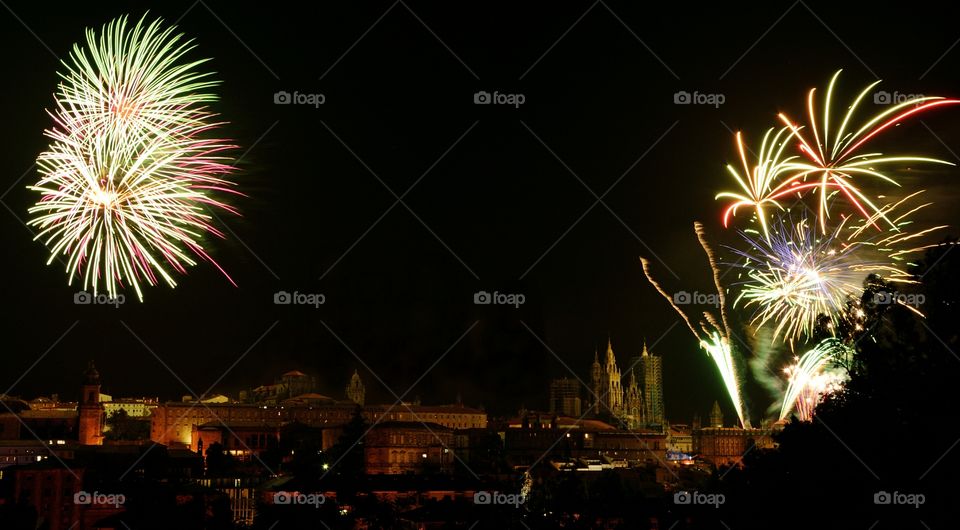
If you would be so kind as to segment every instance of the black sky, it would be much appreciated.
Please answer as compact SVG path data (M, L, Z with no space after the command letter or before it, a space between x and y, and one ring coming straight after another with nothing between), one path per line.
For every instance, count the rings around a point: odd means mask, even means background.
M6 248L1 390L27 397L56 392L75 398L80 371L89 358L98 361L107 394L177 396L204 391L238 360L212 391L233 393L294 368L318 374L328 394L339 397L353 368L361 369L371 401L394 401L392 391L428 402L464 401L504 415L521 406L546 407L547 379L570 374L564 364L586 379L593 354L610 336L622 365L647 342L664 358L666 406L673 421L685 421L723 397L714 369L673 313L644 280L637 256L660 256L654 267L667 288L710 292L709 271L692 232L693 220L703 220L717 245L727 240L713 195L731 184L722 166L734 157L731 128L758 138L782 109L799 115L807 88L822 84L840 67L846 96L879 76L888 92L960 95L960 50L950 50L960 36L951 7L896 10L864 3L708 3L478 3L470 5L377 2L322 4L205 2L139 2L57 3L9 2L0 13L0 43L5 51L0 103L3 107L0 233ZM45 267L46 250L21 223L35 197L24 187L38 176L31 165L42 148L60 59L87 29L126 13L137 18L148 9L197 40L196 57L208 57L222 82L218 109L244 155L236 178L247 197L236 201L244 216L220 215L232 234L211 250L240 286L235 289L210 266L197 266L175 288L148 288L143 305L129 298L121 309L76 305L60 265ZM956 111L948 110L896 131L897 138L946 160L960 150ZM936 215L957 227L957 170L917 176L939 204ZM319 309L273 305L276 290L324 293L328 302ZM521 309L473 305L475 290L525 293ZM522 108L473 105L476 91L525 94ZM274 105L273 94L278 91L325 94L322 107ZM672 104L677 90L725 95L722 107ZM755 419L770 400L751 387Z

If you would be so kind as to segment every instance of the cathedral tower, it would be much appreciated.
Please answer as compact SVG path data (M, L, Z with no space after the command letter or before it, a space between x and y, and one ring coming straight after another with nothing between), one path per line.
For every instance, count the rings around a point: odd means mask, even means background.
M611 342L608 337L608 344L606 354L606 364L605 369L607 381L606 385L608 412L617 417L623 416L623 389L621 383L621 372L617 365Z
M601 364L596 352L591 372L593 399L591 408L594 414L604 416L608 415L621 419L625 413L624 406L624 390L621 383L621 372L617 365L611 342L608 338L608 343L603 364Z

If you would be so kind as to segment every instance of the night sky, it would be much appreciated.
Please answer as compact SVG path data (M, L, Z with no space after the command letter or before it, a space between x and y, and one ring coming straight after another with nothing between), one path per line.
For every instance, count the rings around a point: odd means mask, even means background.
M62 3L9 2L0 12L0 43L5 51L0 97L2 119L0 236L6 249L1 389L27 398L54 393L76 399L83 365L95 359L108 394L158 396L163 400L208 390L233 394L295 368L318 375L325 393L338 398L355 367L366 381L368 402L394 402L397 394L431 403L463 402L500 414L547 406L548 380L575 372L587 381L593 354L611 336L621 367L647 343L663 358L667 418L682 423L724 397L714 368L679 319L643 278L638 256L648 256L666 289L711 292L709 269L691 228L700 219L717 248L735 235L722 229L715 193L732 186L723 166L735 160L732 131L744 130L755 143L781 110L800 117L806 92L843 67L840 91L847 99L877 77L889 93L959 95L956 13L817 3L712 3L703 7L684 2L476 3L471 6L378 2L297 5L285 2L240 7L234 2L128 2ZM147 288L142 305L129 293L123 307L77 305L60 263L45 266L47 251L22 223L37 196L25 188L38 177L33 162L43 148L60 62L85 31L126 13L137 19L148 9L197 40L193 57L208 57L220 80L218 110L237 144L240 217L219 213L229 237L207 244L240 287L236 288L207 263L192 268L175 289ZM957 110L947 110L902 127L889 136L932 156L954 161L960 148ZM939 221L960 227L956 168L916 171L903 182L927 187ZM474 291L525 294L522 308L473 305ZM275 291L325 294L320 308L274 305ZM277 91L325 94L322 107L273 104ZM725 95L721 107L673 104L678 90ZM475 91L524 94L523 106L473 104ZM771 399L753 384L748 389L755 420Z

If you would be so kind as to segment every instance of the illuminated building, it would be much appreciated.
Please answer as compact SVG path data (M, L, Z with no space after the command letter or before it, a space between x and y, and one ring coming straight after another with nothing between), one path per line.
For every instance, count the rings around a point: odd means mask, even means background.
M662 431L664 427L664 408L662 378L662 357L650 354L645 343L641 355L633 357L626 373L622 374L618 365L609 339L603 364L596 354L591 369L592 390L591 403L591 412L596 415L613 419L617 423L629 429ZM627 376L625 389L623 375ZM553 399L550 407L554 406Z
M642 394L638 384L635 372L631 369L630 374L629 383L625 395L625 404L624 415L628 429L640 429L645 425L644 404Z
M519 417L509 420L502 435L508 460L514 467L526 467L548 458L602 460L609 466L627 467L631 465L657 464L665 461L666 451L666 435L650 431L623 431L605 422L595 419L575 418L550 414L525 411Z
M642 375L644 412L645 425L649 428L662 429L664 425L664 407L662 377L662 357L655 355L651 355L648 351L645 343L638 367Z
M79 419L78 434L78 439L81 444L88 445L99 445L103 444L104 407L100 400L100 376L91 360L84 374L84 378L81 393L81 398L78 408Z
M107 417L108 417L120 410L124 410L129 417L136 418L145 417L149 416L152 410L158 406L159 402L158 398L123 398L115 400L111 399L103 399L105 395L101 395L101 400Z
M363 447L366 470L367 474L390 474L453 473L454 457L453 453L454 441L453 429L431 422L407 421L384 421L372 426L365 436Z
M329 429L338 428L349 422L357 405L348 401L335 402L331 400L320 405L310 406L293 403L281 405L262 405L231 403L225 404L201 404L193 402L170 402L158 405L151 416L151 440L161 444L188 447L197 452L199 438L195 437L196 427L204 425L254 423L276 428L291 422L298 422L308 426ZM487 426L487 416L485 412L460 405L446 405L436 406L408 404L367 406L362 411L368 423L392 421L433 422L452 429L482 428Z
M487 424L487 415L484 411L459 404L442 405L399 404L397 405L377 405L364 408L364 415L368 422L389 421L433 422L448 428L458 430L476 428L485 428Z
M666 429L667 437L667 450L675 452L689 454L693 452L693 444L692 431L689 425L679 424L670 424L668 429Z
M550 384L550 398L549 409L551 413L555 413L567 416L578 417L582 415L581 404L580 383L578 380L564 377L552 380Z
M30 440L6 440L0 441L0 469L12 466L26 465L42 461L49 457L52 453L62 457L71 452L65 450L65 440L51 440L47 442L32 439Z
M273 384L259 386L250 391L241 392L241 401L262 404L278 404L282 401L299 395L319 392L319 386L316 378L296 370L284 373Z
M225 453L242 462L251 460L254 456L266 450L276 448L279 440L279 427L259 422L223 422L213 421L200 425L195 425L191 433L191 438L195 443L196 449L200 454L205 455L210 446L216 443L221 445Z
M82 490L83 476L83 469L69 470L57 463L51 465L47 462L16 469L14 473L14 497L17 501L31 506L44 516L46 527L50 530L66 530L75 528L81 519L81 505L74 502L74 495Z

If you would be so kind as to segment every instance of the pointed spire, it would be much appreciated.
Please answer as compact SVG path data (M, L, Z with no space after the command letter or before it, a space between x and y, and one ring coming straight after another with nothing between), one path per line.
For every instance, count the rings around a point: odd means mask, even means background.
M719 403L715 401L712 408L710 415L710 426L716 428L723 427L723 415Z
M647 347L646 340L644 339L643 343L643 347L642 356L644 357L648 357L649 355Z

